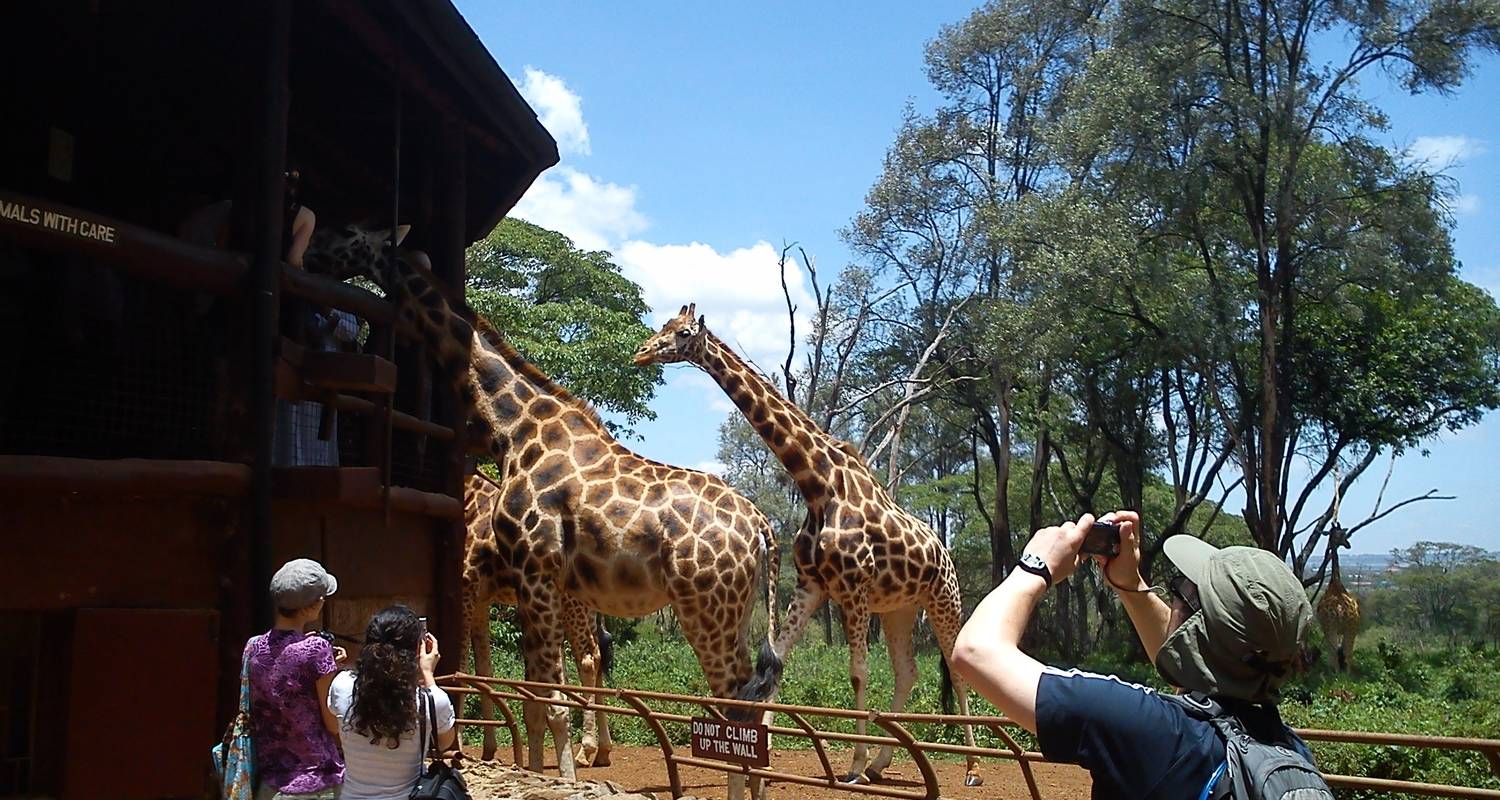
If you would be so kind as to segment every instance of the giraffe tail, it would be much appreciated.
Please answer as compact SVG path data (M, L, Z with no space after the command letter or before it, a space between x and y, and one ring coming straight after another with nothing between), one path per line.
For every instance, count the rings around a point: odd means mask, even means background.
M940 706L944 714L955 714L954 706L955 694L951 671L947 658L939 658L941 675L940 690Z
M764 702L770 700L778 690L784 667L783 659L775 652L776 610L777 587L779 582L780 556L773 529L768 524L763 534L762 569L766 579L767 632L758 654L754 674L736 695L735 699L752 702ZM731 718L748 717L744 709L735 709L736 714L730 714Z
M603 623L603 616L596 613L596 638L600 651L600 668L603 675L608 677L611 673L614 664L613 637Z

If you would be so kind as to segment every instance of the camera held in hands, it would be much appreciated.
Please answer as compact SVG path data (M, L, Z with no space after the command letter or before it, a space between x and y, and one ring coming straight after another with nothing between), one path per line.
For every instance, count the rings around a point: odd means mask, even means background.
M1080 550L1081 554L1092 555L1101 555L1109 557L1117 556L1120 551L1120 530L1117 523L1105 521L1095 521L1086 535Z

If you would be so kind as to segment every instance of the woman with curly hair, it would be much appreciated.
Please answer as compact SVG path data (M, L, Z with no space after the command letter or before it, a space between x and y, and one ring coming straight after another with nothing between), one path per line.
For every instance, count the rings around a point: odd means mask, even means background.
M437 723L424 722L430 742L434 734L440 750L453 746L456 736L454 708L448 696L435 683L434 670L439 658L437 642L412 610L402 605L394 605L375 613L369 624L355 670L341 672L331 684L328 705L338 720L346 761L342 800L406 800L416 781L428 746L417 741L419 713L426 715L422 694L430 692Z

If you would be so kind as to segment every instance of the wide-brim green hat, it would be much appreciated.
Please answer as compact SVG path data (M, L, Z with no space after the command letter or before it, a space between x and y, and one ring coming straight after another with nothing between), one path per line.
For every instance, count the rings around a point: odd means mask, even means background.
M1201 609L1168 635L1156 657L1157 670L1170 682L1185 689L1259 703L1278 702L1280 686L1295 672L1314 616L1303 587L1286 564L1271 552L1253 547L1217 548L1193 536L1177 535L1164 542L1164 552L1176 567L1197 586Z

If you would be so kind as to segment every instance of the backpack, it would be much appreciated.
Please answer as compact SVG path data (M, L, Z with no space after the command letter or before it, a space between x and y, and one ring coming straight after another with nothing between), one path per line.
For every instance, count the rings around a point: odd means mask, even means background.
M1207 796L1218 800L1222 798L1237 800L1333 800L1334 795L1322 775L1308 759L1292 748L1290 739L1284 735L1276 741L1266 742L1251 735L1243 721L1215 700L1199 692L1188 695L1160 695L1180 706L1190 717L1211 723L1226 744L1226 762L1227 780L1219 780Z

